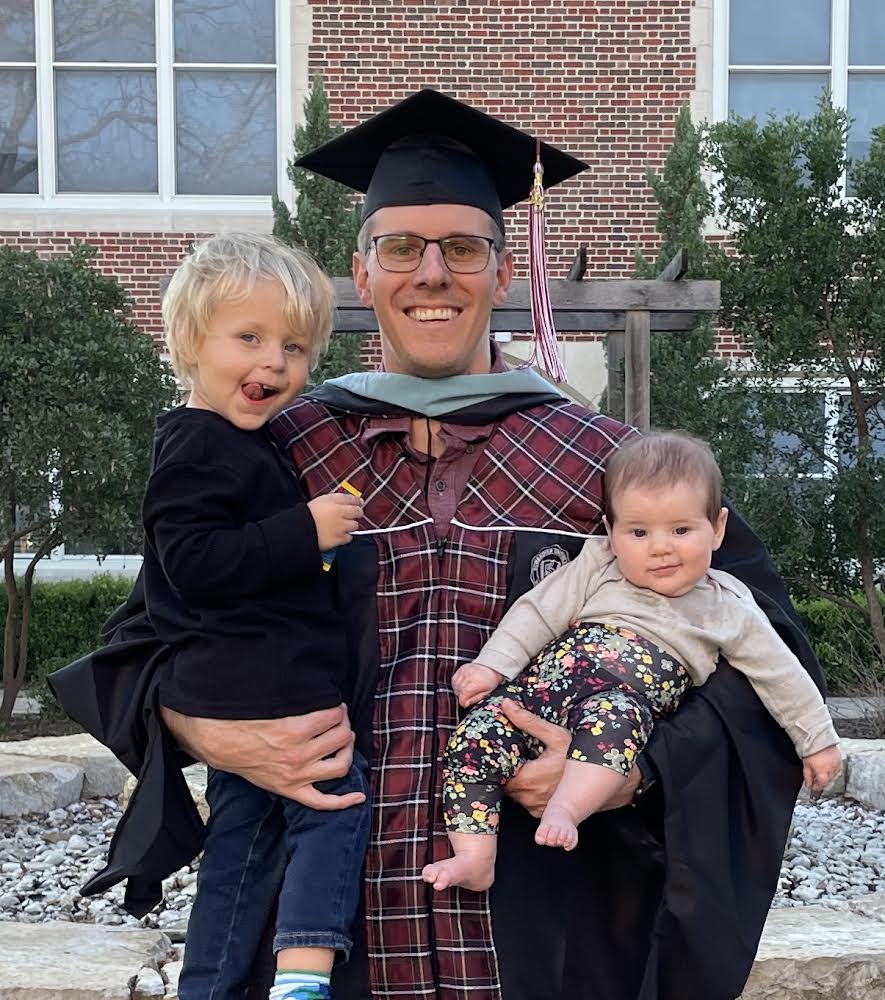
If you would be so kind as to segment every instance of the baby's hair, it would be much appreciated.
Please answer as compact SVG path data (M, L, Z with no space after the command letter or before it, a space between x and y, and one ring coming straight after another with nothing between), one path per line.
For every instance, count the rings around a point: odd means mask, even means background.
M630 487L653 488L670 487L680 483L696 484L706 491L706 515L711 524L716 525L722 508L721 496L722 480L720 469L709 446L701 440L682 432L660 431L630 438L607 458L605 470L606 511L609 522L614 523L617 497Z
M196 245L175 270L163 297L162 308L168 349L176 375L184 386L190 386L195 357L214 310L224 301L241 301L250 294L258 280L277 280L283 286L286 298L285 317L293 332L307 336L309 365L312 370L328 346L332 330L334 310L334 289L331 281L307 252L284 244L273 237L247 233L227 233L211 237Z

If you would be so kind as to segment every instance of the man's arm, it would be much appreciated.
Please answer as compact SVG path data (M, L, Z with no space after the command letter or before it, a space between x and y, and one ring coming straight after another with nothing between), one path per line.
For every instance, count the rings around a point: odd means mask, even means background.
M365 796L358 792L339 796L321 793L314 786L315 782L346 776L351 766L354 739L346 709L344 705L299 716L279 719L234 721L189 717L165 708L161 709L163 721L181 747L196 759L205 761L210 767L235 773L257 786L315 809L326 810L342 809L364 801Z

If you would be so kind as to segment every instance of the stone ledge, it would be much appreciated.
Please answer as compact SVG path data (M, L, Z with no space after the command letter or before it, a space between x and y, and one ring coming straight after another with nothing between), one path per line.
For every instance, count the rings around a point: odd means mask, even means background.
M0 816L20 816L32 813L46 813L56 808L61 808L80 800L83 783L83 772L81 768L69 763L52 760L37 760L25 755L4 754L0 754Z
M754 966L741 1000L885 1000L885 923L854 912L809 906L771 910L766 923Z
M43 760L53 760L72 764L82 769L84 777L81 797L85 799L99 797L117 797L121 792L129 773L110 751L91 736L84 733L58 737L39 737L12 743L0 743L0 754L13 754L17 756L27 756Z
M42 924L0 923L0 1000L131 1000L139 974L146 966L155 972L166 959L172 957L170 942L162 933L153 930L108 928L94 925L57 922Z

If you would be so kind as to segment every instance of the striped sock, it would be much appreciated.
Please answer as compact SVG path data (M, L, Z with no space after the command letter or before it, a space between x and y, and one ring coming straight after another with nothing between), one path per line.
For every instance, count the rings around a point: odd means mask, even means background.
M268 1000L331 1000L330 983L330 976L325 974L307 971L289 970L278 970L275 977L274 984L270 991Z

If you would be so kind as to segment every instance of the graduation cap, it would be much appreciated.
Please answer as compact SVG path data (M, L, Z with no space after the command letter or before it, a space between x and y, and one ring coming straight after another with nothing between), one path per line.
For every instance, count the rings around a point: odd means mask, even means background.
M295 165L339 182L366 195L362 210L363 221L383 207L452 204L472 205L486 212L504 233L503 210L529 198L530 226L529 237L535 349L531 361L540 353L545 369L559 382L565 378L553 326L544 253L544 190L584 170L587 164L478 110L431 89L424 89L298 159Z

